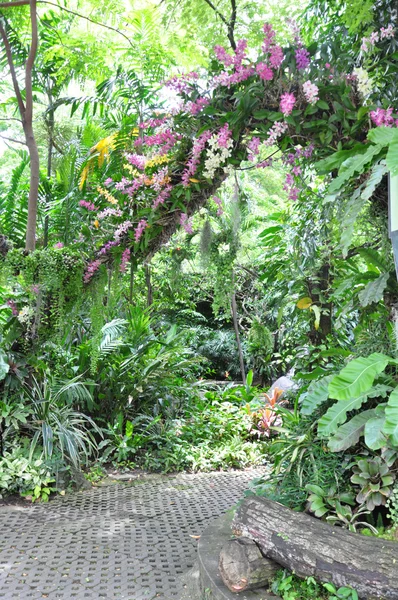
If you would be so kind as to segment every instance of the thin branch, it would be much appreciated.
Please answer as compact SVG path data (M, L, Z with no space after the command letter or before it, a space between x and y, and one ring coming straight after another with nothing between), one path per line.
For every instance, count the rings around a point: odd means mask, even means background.
M229 27L229 24L227 20L212 2L211 0L204 0L212 9L220 18L227 27Z
M38 3L43 4L47 4L73 15L86 20L94 24L107 29L115 32L125 38L130 46L134 49L134 46L130 40L128 36L118 29L100 22L94 20L89 17L48 0L37 0ZM29 5L29 0L13 0L9 2L0 2L0 9L15 6Z
M56 149L59 154L63 155L64 153L64 152L58 145L55 141L56 140L52 140L52 146Z
M94 20L82 14L59 5L48 0L36 0L41 4L47 4L60 9L68 13L78 17L86 20L94 24L107 29L115 32L124 37L132 48L134 48L134 46L130 40L128 36L118 29L100 22Z
M14 139L6 136L4 136L0 134L0 138L4 140L9 141L15 143L21 144L26 146L27 145L26 142L19 140Z
M0 8L5 8L18 6L29 5L29 0L11 0L13 1L5 2L1 2L0 4Z
M20 123L22 123L21 119L16 118L12 117L3 117L5 118L0 117L0 121L16 121Z
M0 20L0 34L4 44L6 53L7 61L10 69L10 73L12 78L13 85L17 100L20 113L22 119L24 118L25 108L19 85L17 78L14 64L12 54L11 47L5 30Z

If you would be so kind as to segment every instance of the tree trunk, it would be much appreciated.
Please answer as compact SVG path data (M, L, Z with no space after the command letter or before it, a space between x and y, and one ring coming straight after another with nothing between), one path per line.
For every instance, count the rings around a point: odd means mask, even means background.
M153 289L152 285L151 276L150 266L147 264L145 264L145 277L147 289L147 306L148 308L152 306L153 302Z
M31 24L31 44L29 53L25 67L25 97L24 99L17 79L15 65L13 59L11 47L6 30L0 20L0 34L4 44L6 53L7 60L16 97L30 158L30 183L28 201L28 216L26 236L26 250L31 251L35 250L38 200L39 174L39 155L33 129L33 104L32 81L32 73L38 46L38 35L36 5L36 0L29 0ZM11 2L8 6L12 6Z
M268 586L269 582L280 567L273 561L263 557L256 543L247 538L240 538L229 540L223 547L220 554L219 571L224 584L233 592L237 592L264 587Z
M240 336L238 318L237 312L236 295L234 290L231 297L231 310L236 339L237 342L239 358L241 374L243 383L245 384L246 380L245 368L243 354L240 340Z
M39 176L39 156L32 125L24 122L23 125L30 158L30 180L28 202L28 215L26 235L26 251L32 251L35 249L36 241L36 228L37 220L38 198Z
M360 598L371 600L398 600L398 543L384 540L366 537L328 524L304 513L295 512L277 503L261 497L247 497L239 507L235 516L233 527L236 533L255 540L266 557L293 571L300 577L312 576L323 582L332 582L336 587L349 586L356 590Z
M48 184L50 185L52 173L52 158L54 139L55 113L54 115L53 101L50 84L49 83L47 92L48 98L48 117L46 121L47 128L49 139L48 138L47 161L47 176ZM44 226L44 234L43 247L46 248L48 244L49 220L48 210L50 201L50 193L47 191L46 200L46 212Z

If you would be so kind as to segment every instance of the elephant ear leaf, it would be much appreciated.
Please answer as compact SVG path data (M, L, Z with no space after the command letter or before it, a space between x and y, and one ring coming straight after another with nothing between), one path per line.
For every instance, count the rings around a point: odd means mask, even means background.
M359 409L363 403L367 401L368 397L365 393L362 396L348 400L342 400L337 402L327 410L327 411L321 418L318 423L318 434L322 437L327 437L333 434L337 431L339 425L345 422L347 417L348 412Z
M378 374L382 373L387 365L392 359L385 355L378 353L374 353L367 357L360 357L349 362L343 370L338 375L334 376L329 385L329 394L331 398L339 400L347 400L361 396L371 388L375 378Z
M368 420L365 426L364 433L366 446L372 450L378 450L386 446L387 442L387 436L384 432L385 422L385 416L380 416Z
M394 445L398 445L398 388L396 388L391 392L385 411L386 420L383 432L391 437Z
M316 408L317 408L329 398L329 389L328 387L330 382L334 376L331 375L311 383L308 389L303 398L301 409L301 413L304 415L312 415Z
M359 439L364 433L365 426L368 421L376 417L376 413L375 409L371 409L362 412L340 427L332 438L330 438L328 446L332 452L341 452L358 443Z

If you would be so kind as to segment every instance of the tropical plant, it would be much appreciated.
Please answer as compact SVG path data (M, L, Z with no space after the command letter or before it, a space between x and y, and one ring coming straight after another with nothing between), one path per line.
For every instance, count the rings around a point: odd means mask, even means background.
M381 457L377 456L371 458L360 458L353 467L353 474L350 481L361 488L357 495L356 499L359 504L365 504L369 511L373 511L377 506L385 505L387 500L391 494L395 476Z
M69 381L62 382L44 378L41 383L32 377L32 386L24 385L24 394L29 402L32 413L32 417L27 424L27 428L33 433L31 445L31 457L39 443L42 445L45 457L50 459L55 448L64 457L77 469L81 463L82 455L86 462L96 448L95 433L101 436L101 431L90 417L79 412L73 408L73 403L84 402L92 398L87 386L78 376Z
M360 437L364 436L366 445L372 450L377 450L389 445L396 446L398 442L398 390L395 386L395 380L390 376L384 376L380 379L381 375L388 366L393 367L398 363L395 359L379 353L374 353L367 357L361 357L350 361L339 374L325 378L316 382L304 397L301 410L304 415L312 415L316 409L323 406L329 399L336 400L327 410L318 421L318 435L329 439L328 444L331 450L337 452L342 451L358 443ZM347 421L349 414L360 409L363 405L367 405L366 409L360 412ZM387 403L381 401L389 395Z
M310 511L314 513L317 518L325 517L327 521L333 525L337 525L344 527L353 532L357 532L359 528L365 528L377 534L377 530L372 525L365 521L358 521L358 519L371 514L366 505L362 504L354 509L351 507L355 506L355 495L351 490L345 491L340 491L337 486L332 486L328 490L316 485L306 484L306 490L310 492L308 499Z
M7 452L0 460L0 494L8 494L17 493L23 496L31 498L32 502L39 500L44 502L48 501L50 494L56 490L54 486L55 480L48 467L41 458L26 457L20 449L15 449L11 452Z

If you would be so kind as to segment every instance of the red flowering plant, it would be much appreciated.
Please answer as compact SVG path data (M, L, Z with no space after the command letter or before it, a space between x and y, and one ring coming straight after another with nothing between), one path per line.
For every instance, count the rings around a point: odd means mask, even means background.
M265 437L269 438L273 432L273 427L280 427L282 424L282 418L278 411L278 406L281 406L287 403L281 399L284 391L276 387L270 391L271 392L262 394L266 404L260 409L250 413L252 424L251 434L256 435L259 437Z

